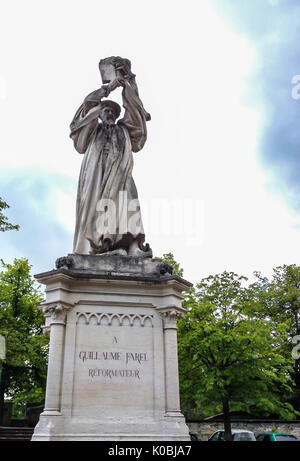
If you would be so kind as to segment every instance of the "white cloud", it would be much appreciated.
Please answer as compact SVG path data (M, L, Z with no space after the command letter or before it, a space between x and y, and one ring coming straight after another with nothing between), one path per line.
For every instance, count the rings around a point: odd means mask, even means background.
M195 282L203 276L230 268L248 275L255 269L267 269L278 263L283 263L299 257L294 249L300 233L293 227L294 217L267 189L267 180L257 162L258 139L264 123L263 114L245 104L245 92L250 84L248 78L256 65L257 52L245 39L230 30L208 0L183 2L169 0L144 3L135 0L128 3L116 0L107 9L102 2L91 0L84 3L76 0L72 2L27 0L5 4L6 20L0 32L2 43L9 33L10 41L3 54L3 64L6 86L0 82L0 96L6 94L5 104L0 111L0 121L2 128L2 169L39 168L44 174L61 175L77 180L82 159L75 151L69 138L69 124L84 96L99 86L98 60L109 55L121 55L131 59L144 105L153 117L148 126L149 134L145 148L135 156L134 176L139 192L142 208L156 198L171 200L200 200L204 205L204 239L193 245L182 235L157 235L145 226L146 236L157 256L171 250L185 269L185 276ZM73 189L56 186L51 192L52 209L58 224L70 232L74 224L75 197Z
M0 99L2 99L2 100L6 98L6 81L3 76L0 75Z
M65 229L70 232L74 232L75 220L75 205L76 195L72 189L64 190L58 188L54 191L53 191L55 199L56 207L56 218Z

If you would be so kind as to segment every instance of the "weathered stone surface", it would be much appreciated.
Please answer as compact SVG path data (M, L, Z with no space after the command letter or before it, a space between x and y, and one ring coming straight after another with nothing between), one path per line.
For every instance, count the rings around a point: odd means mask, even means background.
M185 312L181 305L182 291L190 287L189 283L173 275L163 275L156 269L161 262L156 260L136 264L128 258L107 258L98 262L101 257L93 256L75 257L68 255L72 263L72 268L62 268L37 275L37 280L46 285L46 301L41 304L46 320L45 331L50 332L50 348L45 408L35 429L33 440L189 440L188 428L180 411L178 379L177 340L176 322Z
M172 274L173 270L172 266L157 259L144 258L131 256L113 255L104 254L102 255L88 255L70 254L65 257L61 257L56 260L56 265L57 269L69 269L73 271L84 274L87 273L91 274L116 275L121 275L128 276L132 275L146 277L157 277L168 276Z
M138 199L137 189L132 176L133 164L133 152L139 152L143 147L147 138L146 122L150 120L150 115L146 112L140 99L135 76L131 70L131 62L127 59L114 56L100 60L100 70L104 85L87 96L77 111L70 125L71 132L70 136L74 142L74 147L80 154L84 154L78 185L76 213L76 222L73 249L73 253L84 254L101 254L109 252L122 250L125 254L144 257L152 257L152 252L148 244L144 245L145 235L140 206ZM123 118L117 121L121 111L120 107L116 102L106 99L117 87L122 87L123 106L125 110Z

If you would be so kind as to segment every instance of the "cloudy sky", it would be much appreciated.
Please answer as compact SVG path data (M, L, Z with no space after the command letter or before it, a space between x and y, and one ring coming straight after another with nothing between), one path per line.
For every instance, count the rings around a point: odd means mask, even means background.
M74 149L69 136L69 123L85 96L101 85L98 60L113 54L129 58L138 83L141 98L152 119L148 124L148 140L143 150L135 155L134 175L142 208L146 238L157 257L171 251L184 269L184 277L195 283L206 276L228 270L249 276L257 269L270 276L273 267L283 264L300 264L300 180L299 157L300 135L300 89L296 86L300 81L300 4L298 0L170 0L145 2L136 0L107 2L99 0L74 1L60 0L2 2L1 26L0 95L1 147L0 194L11 206L7 214L12 222L20 224L20 232L7 232L0 235L0 256L8 263L16 257L28 257L35 273L53 269L56 258L72 252L77 182L82 158ZM110 96L120 102L120 92Z

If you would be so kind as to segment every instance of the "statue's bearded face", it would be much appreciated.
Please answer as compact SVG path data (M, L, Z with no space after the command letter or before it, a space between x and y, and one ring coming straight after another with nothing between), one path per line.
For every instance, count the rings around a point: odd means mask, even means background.
M107 106L103 108L100 113L100 118L104 124L106 124L110 125L115 123L117 117L115 112L112 107Z

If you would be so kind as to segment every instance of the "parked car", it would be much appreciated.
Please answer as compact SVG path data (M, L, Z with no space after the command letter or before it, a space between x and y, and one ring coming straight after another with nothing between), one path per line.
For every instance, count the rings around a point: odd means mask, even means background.
M189 433L191 440L192 441L199 441L199 440L196 434L192 433Z
M269 442L272 441L281 441L279 442L286 441L290 442L295 441L300 441L298 438L293 435L285 433L278 433L266 432L264 433L260 433L256 435L256 440L259 441Z
M246 430L242 429L232 429L232 441L256 441L255 434L251 431ZM215 432L209 437L208 441L225 441L225 432L224 430L220 430Z

